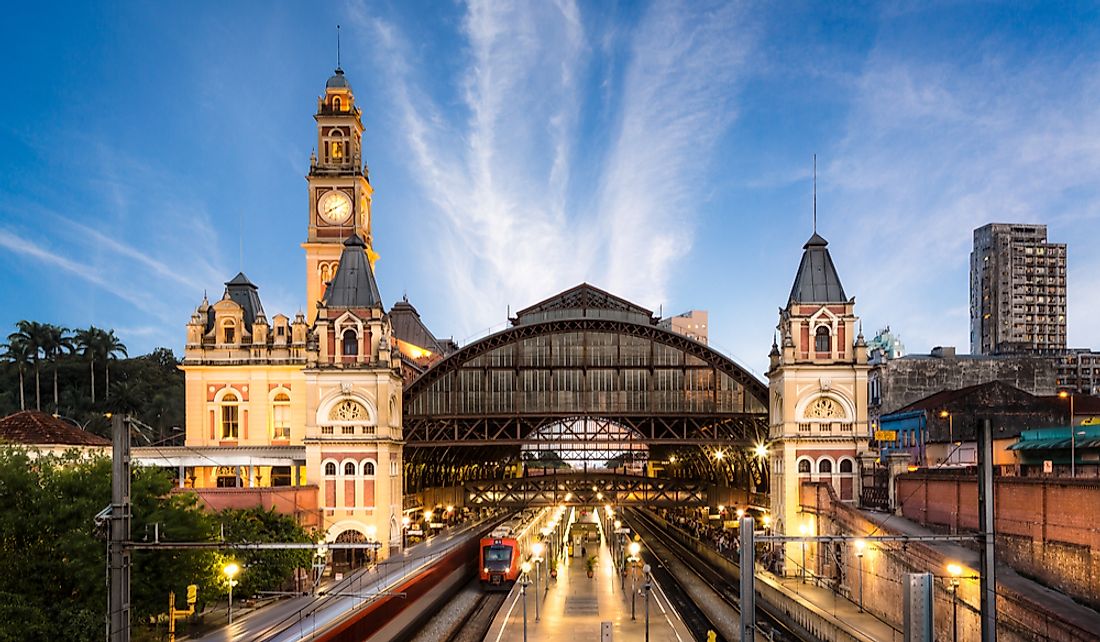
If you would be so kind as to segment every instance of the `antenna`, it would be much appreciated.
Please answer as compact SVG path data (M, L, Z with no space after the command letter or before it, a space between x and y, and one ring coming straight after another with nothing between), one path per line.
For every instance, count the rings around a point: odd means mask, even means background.
M816 235L817 216L816 207L816 152L813 156L813 231Z
M340 26L338 23L337 28L337 46L338 60L337 69L340 69L341 65L341 57L340 34Z

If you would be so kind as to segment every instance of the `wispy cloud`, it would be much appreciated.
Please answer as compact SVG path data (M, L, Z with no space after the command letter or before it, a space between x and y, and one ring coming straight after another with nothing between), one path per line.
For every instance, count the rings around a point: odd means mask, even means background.
M396 25L359 11L359 22L380 49L410 152L408 161L449 232L440 236L439 260L450 286L452 309L460 310L467 330L482 328L497 318L507 302L530 302L586 279L653 305L662 300L672 264L690 248L701 179L710 150L735 115L731 98L748 40L738 30L739 10L730 6L688 8L661 3L649 8L625 39L625 52L610 46L622 34L597 31L598 20L583 20L576 3L504 3L473 0L467 4L459 35L466 42L463 81L457 89L462 109L442 109L423 89L425 82L406 35ZM592 117L586 90L596 66L617 70L614 78L604 79L609 113ZM593 61L597 56L622 56L623 61Z
M1094 234L1100 219L1100 188L1094 180L1100 170L1100 113L1094 108L1100 95L1100 69L1093 65L1064 66L1036 55L1027 65L1012 64L997 56L987 56L969 67L898 58L886 42L872 51L855 95L846 136L822 184L832 186L836 216L844 218L831 227L847 233L833 239L858 266L854 274L866 318L890 323L918 350L942 343L968 347L968 260L973 228L992 222L1048 222L1051 242L1070 242L1071 292L1075 298L1100 299L1100 282L1074 266L1085 247L1072 241ZM1069 317L1070 340L1100 343L1100 329L1072 305ZM927 304L943 298L946 292L958 305Z

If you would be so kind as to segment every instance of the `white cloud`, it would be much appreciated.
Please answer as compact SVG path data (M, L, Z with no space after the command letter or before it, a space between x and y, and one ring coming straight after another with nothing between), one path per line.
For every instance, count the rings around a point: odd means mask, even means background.
M694 218L709 152L735 116L730 98L748 42L737 30L739 14L735 7L704 8L659 4L647 10L628 39L623 62L603 61L623 75L603 81L622 88L605 102L611 113L593 117L585 94L594 66L593 56L616 56L610 33L593 33L597 21L585 21L574 3L468 2L460 36L467 42L464 78L457 90L462 109L443 108L427 94L415 53L398 27L358 9L358 22L378 47L409 150L409 164L447 230L439 235L438 271L448 280L451 303L468 333L494 322L508 303L525 305L586 279L652 306L662 301L672 265L691 247Z
M1100 95L1100 74L1095 66L1074 66L1071 71L1038 56L1025 67L1008 65L994 55L968 67L897 58L888 43L881 43L870 56L858 87L844 140L822 180L833 202L825 216L840 263L855 265L855 271L844 279L850 290L860 296L862 315L876 323L889 323L904 336L911 350L954 344L965 350L969 347L968 274L973 229L990 222L1032 222L1048 224L1050 241L1069 243L1070 270L1069 340L1100 345L1100 328L1085 315L1081 300L1100 300L1100 283L1078 267L1087 248L1079 240L1095 235L1100 209L1092 205L1100 194L1095 178L1100 172L1100 113L1094 108Z

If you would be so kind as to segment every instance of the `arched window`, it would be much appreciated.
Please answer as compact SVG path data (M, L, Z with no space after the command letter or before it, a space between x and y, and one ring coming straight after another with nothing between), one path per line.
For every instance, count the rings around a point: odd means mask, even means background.
M236 395L232 393L227 393L222 397L221 404L221 435L222 439L237 439L239 431L239 410L238 399Z
M342 354L345 356L354 356L358 354L358 338L354 329L348 329L344 331L342 338Z
M807 459L803 459L798 462L798 472L801 474L807 474L811 473L811 462Z
M831 474L833 469L832 461L825 459L821 459L818 463L818 472L824 474Z
M339 160L343 158L344 154L344 150L343 146L344 144L342 140L334 140L330 142L331 158L335 160Z
M363 462L363 476L375 476L375 464L369 461Z
M839 466L839 473L853 473L854 469L853 460L845 458L840 461Z
M335 476L337 473L337 465L333 462L328 462L325 466L325 476Z
M830 333L828 328L824 326L819 326L816 331L815 336L815 351L820 352L828 352L831 350Z
M352 462L347 462L344 466L344 474L347 476L354 476L356 473L356 465Z
M273 439L281 439L285 440L290 438L290 397L284 392L280 392L273 397L272 406L272 435Z
M223 343L230 344L235 342L235 326L232 320L227 320L223 326Z
M333 100L333 109L336 111L341 111L342 106L342 102L340 98L336 96Z

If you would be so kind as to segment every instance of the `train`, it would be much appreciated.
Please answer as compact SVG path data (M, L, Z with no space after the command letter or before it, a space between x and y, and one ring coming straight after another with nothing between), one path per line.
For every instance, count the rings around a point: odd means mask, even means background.
M522 563L531 557L531 545L540 539L540 530L555 517L555 513L560 517L562 511L528 509L497 527L479 542L479 577L483 589L489 591L509 591L519 579Z

